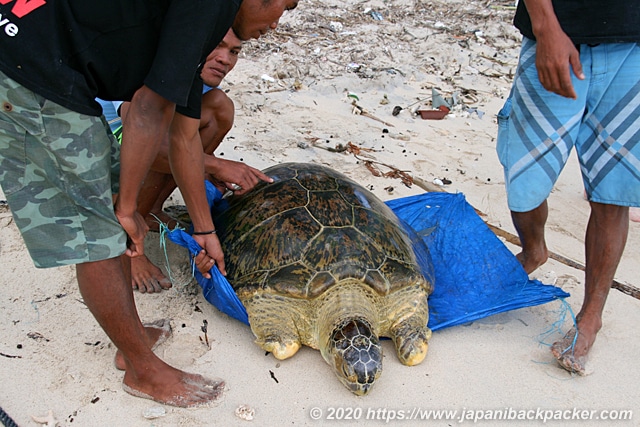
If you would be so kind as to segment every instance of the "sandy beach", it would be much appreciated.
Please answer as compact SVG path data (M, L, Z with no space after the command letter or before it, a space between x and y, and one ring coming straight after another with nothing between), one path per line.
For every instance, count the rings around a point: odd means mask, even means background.
M552 259L530 276L571 293L567 300L516 310L434 332L425 362L410 368L398 362L391 341L384 341L384 371L370 395L358 397L343 388L317 350L303 348L293 358L280 362L257 347L249 327L223 314L207 302L191 275L186 250L168 241L162 249L158 232L147 234L146 254L172 278L173 289L157 294L135 294L140 317L146 322L168 317L174 334L155 350L165 361L182 369L226 380L226 390L220 402L201 408L179 409L131 396L122 390L122 373L113 367L115 348L82 302L73 266L42 270L34 267L5 203L0 208L0 407L21 426L39 426L33 418L52 414L50 426L167 426L384 425L390 422L442 426L475 423L481 425L540 425L546 416L548 425L640 425L640 371L634 361L640 353L640 301L615 289L610 293L604 315L604 325L593 348L585 377L573 376L558 367L548 347L571 327L571 309L576 314L583 301L584 272ZM512 26L511 1L462 1L302 0L296 10L285 13L277 30L257 41L246 42L238 64L222 84L236 107L235 125L215 155L263 168L284 162L310 162L328 165L361 183L383 200L423 193L428 188L464 194L468 202L483 214L482 219L507 233L515 234L507 206L502 169L495 153L496 116L507 96L517 62L520 36ZM546 238L550 250L580 264L584 264L584 234L589 213L577 162L573 156L550 197ZM615 279L622 284L640 287L640 223L631 222L626 249ZM413 112L418 108L431 109L433 90L455 105L443 120L423 120ZM508 421L486 420L500 411L515 418ZM401 181L399 170L414 179L410 187ZM177 191L166 204L184 204ZM243 412L253 412L252 422L237 415ZM208 325L206 340L201 328L205 320ZM505 241L514 255L520 249ZM158 418L145 418L157 410Z

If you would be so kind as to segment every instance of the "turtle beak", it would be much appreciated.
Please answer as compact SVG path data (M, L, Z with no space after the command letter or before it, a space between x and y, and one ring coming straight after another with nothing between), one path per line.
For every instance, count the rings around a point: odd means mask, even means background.
M370 384L351 384L350 388L353 393L359 396L363 396L367 395L372 388L373 387L373 383L368 383Z

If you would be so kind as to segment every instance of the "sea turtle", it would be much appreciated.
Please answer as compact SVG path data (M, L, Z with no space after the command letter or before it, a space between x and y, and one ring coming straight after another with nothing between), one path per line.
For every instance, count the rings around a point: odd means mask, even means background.
M382 351L379 336L393 339L399 360L406 365L416 365L425 358L431 332L428 328L428 298L433 285L421 272L408 235L393 212L373 194L341 173L320 165L288 163L272 167L263 172L274 179L274 184L261 183L246 195L231 198L229 208L215 219L225 255L227 278L247 310L250 324L258 345L281 360L293 356L303 344L318 350L345 386L355 394L366 395L382 371Z

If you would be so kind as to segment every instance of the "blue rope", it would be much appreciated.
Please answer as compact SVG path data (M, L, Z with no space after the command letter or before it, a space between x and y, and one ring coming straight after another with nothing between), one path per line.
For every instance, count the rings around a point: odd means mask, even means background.
M577 323L575 315L570 305L567 303L565 298L560 298L561 306L556 312L558 318L547 331L543 332L539 335L539 343L550 347L552 344L545 342L550 335L558 333L562 335L562 327L566 321L567 317L567 313L569 313L573 323L573 327L577 330L572 343L565 351L570 349L573 350L579 333L577 327Z

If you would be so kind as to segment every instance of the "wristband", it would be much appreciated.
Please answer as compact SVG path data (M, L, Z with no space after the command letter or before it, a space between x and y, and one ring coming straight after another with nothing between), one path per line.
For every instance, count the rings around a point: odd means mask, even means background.
M195 231L191 234L194 235L203 235L216 234L216 230L214 228L214 230L198 232Z

